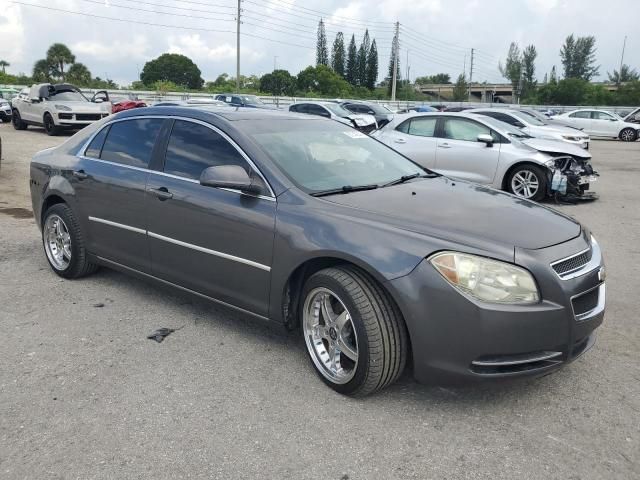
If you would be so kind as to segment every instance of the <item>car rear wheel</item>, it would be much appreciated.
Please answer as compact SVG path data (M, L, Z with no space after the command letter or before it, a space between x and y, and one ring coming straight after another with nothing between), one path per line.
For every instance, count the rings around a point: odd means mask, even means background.
M60 130L60 128L56 126L52 116L48 113L45 113L45 114L43 118L43 123L46 133L50 136L55 136L59 134Z
M534 201L540 201L546 196L547 186L547 177L542 169L534 165L522 165L514 169L509 175L507 182L507 187L509 192L517 196Z
M630 128L625 128L620 132L619 136L620 140L624 141L625 142L632 142L636 140L638 135L638 134L634 129Z
M19 130L24 130L29 126L24 122L22 120L19 111L15 108L12 113L12 123L14 127L14 129Z
M314 368L324 382L339 393L356 396L363 396L381 389L395 381L403 371L409 347L406 328L398 307L378 283L364 272L353 267L346 266L321 270L310 277L304 286L301 309L302 319L302 330L307 350Z
M47 259L54 272L64 278L79 278L92 273L97 269L97 265L89 261L85 245L85 240L77 220L71 208L65 204L56 204L49 208L45 214L42 231L43 245Z

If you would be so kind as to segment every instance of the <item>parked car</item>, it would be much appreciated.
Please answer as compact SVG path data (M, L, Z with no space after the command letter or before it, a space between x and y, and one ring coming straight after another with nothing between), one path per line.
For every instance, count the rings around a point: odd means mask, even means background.
M453 106L455 107L447 107L443 110L441 111L448 112L460 112L468 110L470 110L472 107L461 106L457 107Z
M24 130L30 125L44 126L47 135L58 135L62 129L80 129L109 115L111 110L108 105L89 101L76 87L70 84L35 84L29 89L29 93L24 97L22 93L12 100L13 125L16 130Z
M475 184L449 179L424 169L379 142L339 123L312 116L262 110L163 107L123 111L78 133L63 144L36 154L32 160L30 186L36 223L42 231L43 251L54 273L66 279L92 274L100 264L186 291L240 311L299 331L313 367L325 383L342 394L365 395L395 382L409 361L414 375L421 382L470 381L544 375L576 359L593 345L605 311L605 274L600 247L588 230L570 217L528 201Z
M92 98L91 101L95 103L105 103L110 105L111 113L116 113L129 109L146 107L148 105L144 102L139 100L136 95L131 94L119 95L114 95L105 90L103 90L95 93Z
M410 114L397 118L373 135L378 139L424 167L450 177L492 186L523 198L539 201L550 195L568 195L572 198L594 198L586 192L597 177L590 163L591 156L589 152L577 146L562 142L531 137L521 130L490 117L465 112L459 113ZM553 179L557 171L556 184Z
M356 113L352 113L336 103L328 101L303 101L289 106L289 111L299 113L319 116L332 119L344 124L349 125L365 133L369 133L375 130L378 126L373 115Z
M576 145L585 149L589 148L590 139L589 135L575 128L562 125L552 125L549 121L545 121L539 118L534 114L528 111L504 108L499 108L483 109L476 109L468 110L469 113L473 113L488 116L496 119L520 129L528 135L533 137L545 139L556 140Z
M553 118L558 122L578 128L593 136L601 137L618 138L623 141L628 142L636 141L640 135L640 125L635 123L627 122L614 113L602 110L588 109L580 109L561 114Z
M393 119L394 113L384 106L373 103L354 101L344 101L339 103L341 106L350 112L357 114L370 115L375 118L378 127L378 129Z
M254 95L236 94L219 94L215 96L215 100L221 101L235 107L259 108L266 109L275 109L275 107L266 104L258 97Z
M624 117L624 121L628 123L640 124L640 108L637 108Z
M232 106L222 101L204 98L192 98L194 99L180 100L175 100L165 101L154 104L154 106L176 106L189 107L212 106L228 108L232 108Z
M12 117L12 108L10 103L8 99L0 98L0 119L1 121L6 123L11 121Z

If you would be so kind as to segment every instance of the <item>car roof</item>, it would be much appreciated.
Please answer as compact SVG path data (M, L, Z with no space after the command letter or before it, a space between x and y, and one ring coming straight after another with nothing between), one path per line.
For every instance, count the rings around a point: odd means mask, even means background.
M324 106L329 105L336 105L337 103L338 102L328 101L315 101L311 100L309 101L301 101L291 105L290 106L302 104L311 104Z
M156 106L133 109L122 112L121 119L128 116L151 115L163 115L193 117L194 112L199 112L229 121L254 120L287 120L314 119L323 120L319 117L315 117L303 114L298 114L284 110L275 110L251 108L221 106L204 104L202 105L192 105L188 107L176 105Z

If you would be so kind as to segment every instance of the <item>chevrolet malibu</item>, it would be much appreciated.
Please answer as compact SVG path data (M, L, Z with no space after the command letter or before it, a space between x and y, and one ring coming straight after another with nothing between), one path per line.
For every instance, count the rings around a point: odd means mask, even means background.
M470 381L546 374L574 360L594 344L596 328L603 322L605 299L604 269L600 247L588 229L567 216L513 195L432 173L374 139L347 126L318 117L257 109L183 108L170 106L129 110L101 120L55 148L38 153L32 160L30 184L35 218L42 231L43 250L54 273L69 279L86 276L102 265L180 289L259 318L299 330L313 368L327 385L345 395L366 395L394 382L410 362L415 377L422 382Z

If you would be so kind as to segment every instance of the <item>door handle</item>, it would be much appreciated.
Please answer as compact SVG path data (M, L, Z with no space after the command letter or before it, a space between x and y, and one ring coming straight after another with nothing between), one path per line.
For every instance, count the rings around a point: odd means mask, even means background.
M400 144L405 144L406 142L406 140L401 138L397 138L399 139L395 139L394 142Z
M157 197L158 199L162 201L167 200L173 198L173 194L165 187L161 187L156 189L154 188L148 188L147 191L151 193Z
M77 178L79 180L83 180L88 178L89 176L90 175L86 174L84 170L79 170L77 171L73 171L73 176Z
M438 145L438 148L446 148L444 149L453 148L448 143L443 143Z

